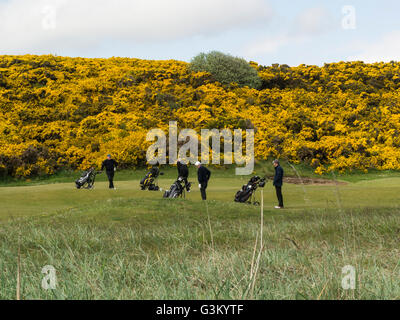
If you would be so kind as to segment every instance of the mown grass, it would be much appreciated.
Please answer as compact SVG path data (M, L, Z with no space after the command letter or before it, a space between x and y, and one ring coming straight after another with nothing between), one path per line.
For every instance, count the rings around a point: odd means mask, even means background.
M0 177L0 186L10 187L13 186L20 186L39 185L61 183L71 183L79 177L82 171L77 171L70 170L66 171L61 171L52 175L42 176L38 176L26 179L20 179L7 176L8 177ZM302 177L307 177L322 178L313 172L313 169L308 166L302 164L298 165L283 162L286 171L286 175L295 177L300 173ZM140 180L149 169L144 167L142 168L138 167L138 168L119 170L117 173L119 182L120 181ZM263 176L273 176L274 170L271 161L259 161L255 164L254 173ZM212 169L214 177L223 178L230 176L235 176L235 166L215 166L211 165L210 168ZM167 178L172 178L176 177L177 169L173 166L163 165L160 168ZM101 174L96 177L96 181L103 182L107 180L106 174ZM195 175L196 168L191 165L190 168L193 178ZM332 174L328 174L321 177L329 180L333 178ZM353 175L358 177L356 172Z
M165 200L160 192L142 192L138 190L138 180L116 180L117 190L108 190L105 182L97 182L95 190L74 190L73 182L0 188L0 269L0 299L16 299L17 279L20 273L20 299L396 299L400 298L400 276L399 263L400 222L399 207L400 181L396 176L369 180L358 179L345 185L306 186L284 184L284 195L287 209L281 211L272 209L276 201L270 182L263 191L264 205L262 229L260 207L233 203L234 192L247 180L218 171L210 182L208 202L202 202L196 187L185 199ZM44 275L40 272L46 264L56 268L58 282L56 290L45 290L40 286ZM342 268L347 265L355 266L357 279L355 290L343 290L342 285ZM170 171L159 182L164 189L173 181L174 171Z

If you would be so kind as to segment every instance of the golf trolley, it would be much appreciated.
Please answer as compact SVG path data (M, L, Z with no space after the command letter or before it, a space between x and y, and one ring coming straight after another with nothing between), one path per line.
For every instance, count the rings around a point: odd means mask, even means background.
M258 188L258 187L262 188L264 187L266 183L266 179L265 178L261 178L258 176L253 176L247 184L242 186L242 189L237 192L234 200L235 202L252 204L254 205L258 205L260 204L257 200L256 202L255 192Z
M96 175L102 173L101 171L97 171L93 168L90 168L90 169L84 172L79 179L76 180L75 183L77 189L92 189L95 187L94 186Z
M160 175L164 174L160 172L158 167L153 167L145 176L140 182L140 186L141 190L157 191L161 190L160 189L158 185L157 180Z
M163 197L172 199L173 198L179 198L177 197L185 198L186 196L186 191L190 191L191 184L189 181L186 186L185 184L185 180L181 177L177 177L179 178L171 185L170 190L166 190L164 193Z

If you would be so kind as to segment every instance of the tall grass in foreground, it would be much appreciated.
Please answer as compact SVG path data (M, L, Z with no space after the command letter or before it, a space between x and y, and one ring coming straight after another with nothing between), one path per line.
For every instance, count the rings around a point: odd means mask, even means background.
M398 209L374 209L314 210L306 212L276 211L264 210L262 239L260 229L260 208L230 203L212 201L208 203L208 213L204 203L187 201L113 199L82 208L66 211L61 214L16 220L0 224L0 299L15 299L18 276L18 258L20 277L20 299L395 299L400 298L400 272L399 268L400 220ZM57 271L57 290L44 290L41 286L43 275L41 271L44 265L53 265ZM357 290L342 290L342 268L347 265L355 266L357 273Z

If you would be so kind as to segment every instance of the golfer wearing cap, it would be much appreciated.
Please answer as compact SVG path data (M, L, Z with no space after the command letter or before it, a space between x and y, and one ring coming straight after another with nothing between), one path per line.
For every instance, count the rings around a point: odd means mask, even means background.
M206 187L207 189L209 178L210 180L211 173L206 167L202 166L200 162L196 161L195 165L198 169L198 178L199 186L202 198L202 200L206 200Z
M275 168L275 173L273 185L275 186L277 198L278 198L279 205L274 207L277 209L282 209L284 208L282 192L283 178L284 172L281 166L280 165L279 160L275 160L274 159L273 164Z
M108 154L107 157L107 159L103 161L101 169L103 172L104 168L106 168L106 172L109 182L109 188L114 190L117 188L115 188L113 183L114 173L118 164L117 163L114 159L112 159L110 154Z

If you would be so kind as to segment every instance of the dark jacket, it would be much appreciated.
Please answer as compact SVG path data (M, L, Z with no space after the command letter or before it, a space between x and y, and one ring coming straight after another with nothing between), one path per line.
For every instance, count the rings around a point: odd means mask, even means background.
M281 166L280 165L276 167L275 168L275 173L273 185L279 187L281 187L283 184L283 180L284 172Z
M184 178L188 178L189 174L188 166L187 165L180 162L177 162L178 176Z
M207 184L210 178L211 174L211 173L206 167L202 166L200 166L200 168L198 170L198 182L201 184Z
M105 170L103 169L106 168L106 171L109 172L113 172L115 167L118 165L116 161L112 159L105 159L107 160L103 161L101 168L101 170Z

